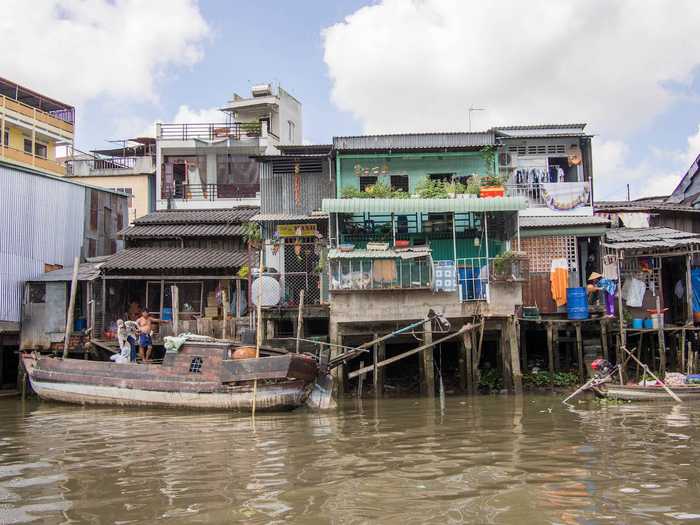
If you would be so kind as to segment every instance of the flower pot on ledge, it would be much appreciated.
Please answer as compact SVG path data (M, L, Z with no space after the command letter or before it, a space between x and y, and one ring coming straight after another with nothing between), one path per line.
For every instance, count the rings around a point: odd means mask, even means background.
M480 189L480 197L482 198L505 197L505 187L501 186L482 186Z

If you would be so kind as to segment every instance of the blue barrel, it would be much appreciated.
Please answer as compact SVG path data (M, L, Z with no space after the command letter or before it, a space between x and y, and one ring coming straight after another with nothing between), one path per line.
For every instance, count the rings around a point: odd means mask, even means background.
M586 289L582 287L577 287L573 288L567 288L567 315L569 320L581 320L589 318L588 302L587 299Z
M74 321L74 331L78 332L86 329L87 327L87 320L83 318L79 318Z
M172 308L165 308L164 306L162 316L162 320L169 321L173 320L172 319Z

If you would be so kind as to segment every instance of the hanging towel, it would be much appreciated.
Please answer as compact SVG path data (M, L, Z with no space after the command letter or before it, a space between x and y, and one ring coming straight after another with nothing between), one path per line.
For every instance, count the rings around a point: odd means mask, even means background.
M551 289L551 293L557 307L561 307L567 303L567 298L566 298L568 283L568 262L566 258L561 258L557 259L553 259L551 265L550 277Z
M633 277L625 280L622 289L622 295L626 302L627 306L634 307L642 307L644 295L646 290L646 286L644 282Z

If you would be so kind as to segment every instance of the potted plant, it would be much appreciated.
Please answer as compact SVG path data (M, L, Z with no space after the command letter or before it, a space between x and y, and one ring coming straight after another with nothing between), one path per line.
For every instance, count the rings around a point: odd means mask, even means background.
M256 223L251 222L244 224L244 231L243 236L245 240L250 247L255 250L259 250L262 245L262 233L260 225Z
M505 194L505 189L503 185L504 179L496 174L496 149L493 147L487 147L482 150L482 154L486 168L486 175L481 178L480 197L503 197Z

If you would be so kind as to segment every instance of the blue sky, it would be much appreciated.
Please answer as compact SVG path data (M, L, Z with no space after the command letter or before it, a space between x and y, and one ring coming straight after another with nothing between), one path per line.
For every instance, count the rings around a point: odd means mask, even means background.
M480 0L281 1L139 0L47 0L41 2L6 0L6 11L14 15L0 19L5 48L14 51L0 54L0 74L77 106L77 146L83 149L107 147L109 139L123 139L153 130L153 122L218 117L215 111L236 92L246 96L252 83L277 82L303 102L303 138L317 144L343 134L466 130L469 105L487 108L474 116L474 130L497 125L587 121L594 138L595 189L597 198L623 198L628 183L633 197L669 193L700 150L700 39L683 37L696 34L700 3L696 0L675 0L671 10L665 0L544 0L484 2Z

